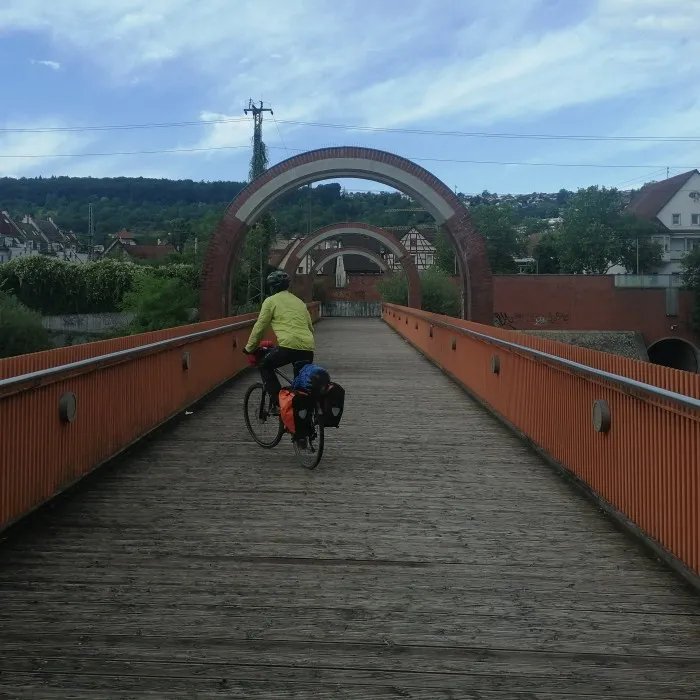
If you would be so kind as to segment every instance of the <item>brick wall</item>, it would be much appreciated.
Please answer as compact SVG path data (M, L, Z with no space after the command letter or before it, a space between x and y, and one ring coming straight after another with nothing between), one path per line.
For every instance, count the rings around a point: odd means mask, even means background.
M515 275L494 277L494 311L496 323L515 330L630 331L642 333L647 346L660 339L668 337L679 337L690 341L700 348L700 339L690 330L690 318L692 306L692 293L679 291L678 316L666 317L666 292L662 289L622 289L614 287L614 276L579 276L555 275L551 276ZM376 287L378 276L350 275L347 289L335 290L330 288L332 281L328 281L328 299L377 301L381 299ZM459 278L454 278L455 285L459 286Z

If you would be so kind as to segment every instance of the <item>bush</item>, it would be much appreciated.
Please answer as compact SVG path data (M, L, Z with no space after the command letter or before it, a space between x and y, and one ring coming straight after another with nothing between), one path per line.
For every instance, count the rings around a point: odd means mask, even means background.
M440 268L434 267L421 272L422 290L422 309L434 313L455 317L459 317L461 312L461 291L456 287L447 273ZM408 282L405 272L401 271L380 281L377 287L384 301L405 306L408 301Z
M121 305L122 310L134 313L135 317L129 328L130 333L140 333L183 325L193 321L192 311L197 301L197 294L195 290L178 279L157 277L146 273L136 276L133 289L126 294Z
M183 325L193 321L192 310L197 300L197 293L193 288L184 284L178 278L167 278L157 277L146 273L139 275L135 278L133 289L125 295L121 306L122 310L135 313L135 317L129 328L130 333L140 333Z
M48 332L43 326L40 315L32 311L22 304L13 296L0 291L0 358L8 357L45 350L52 347Z
M408 302L408 281L405 273L402 270L392 275L385 277L379 281L377 286L380 294L385 302L405 306Z
M692 330L696 333L700 334L700 247L697 247L685 256L682 261L682 265L683 269L682 278L683 283L686 288L694 293L694 298L691 322Z
M13 294L26 306L47 315L114 312L119 310L125 295L133 289L136 278L144 274L163 279L174 279L190 288L198 287L199 275L195 265L181 263L155 267L137 264L125 260L107 259L89 263L73 263L42 255L18 258L0 266L0 287Z
M449 275L439 268L434 267L424 271L421 275L423 288L422 293L422 308L427 311L453 317L459 317L461 313L461 292L451 280Z

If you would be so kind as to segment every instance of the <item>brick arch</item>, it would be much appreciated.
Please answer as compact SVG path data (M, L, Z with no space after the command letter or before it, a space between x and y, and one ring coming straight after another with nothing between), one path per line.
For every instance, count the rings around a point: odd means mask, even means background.
M293 279L303 258L321 243L327 240L350 235L359 235L375 240L392 252L401 265L407 276L408 284L408 306L420 309L422 297L422 286L420 277L416 266L407 250L393 234L377 227L361 223L338 223L319 229L301 243L291 254L287 260L284 269ZM339 249L345 251L348 249Z
M385 260L380 257L377 253L366 248L354 246L329 250L327 255L326 255L313 265L313 274L319 274L323 268L327 264L336 258L346 255L354 255L362 257L369 260L377 265L383 273L389 276L393 274L392 269L387 264Z
M271 168L241 191L226 210L209 245L204 261L200 309L201 319L212 319L227 315L231 307L230 290L232 264L237 256L248 230L279 197L292 190L309 183L336 178L366 179L392 187L414 198L429 212L448 234L457 252L465 301L465 317L489 325L493 322L493 302L492 279L485 242L482 236L476 231L466 208L446 185L422 167L404 158L384 151L354 147L336 147L307 152L284 161Z

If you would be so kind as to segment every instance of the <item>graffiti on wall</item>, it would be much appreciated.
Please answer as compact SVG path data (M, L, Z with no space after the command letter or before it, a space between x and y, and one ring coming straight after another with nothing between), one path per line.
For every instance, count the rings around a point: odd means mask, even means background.
M366 294L364 290L331 289L327 296L329 300L338 301L360 301L365 299Z
M494 326L515 330L533 326L538 327L543 327L555 324L568 323L570 314L563 312L533 313L535 312L521 313L496 312L494 315Z

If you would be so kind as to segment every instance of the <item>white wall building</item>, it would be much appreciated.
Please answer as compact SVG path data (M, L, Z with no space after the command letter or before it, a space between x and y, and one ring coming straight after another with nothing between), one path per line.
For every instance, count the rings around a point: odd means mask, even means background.
M411 256L416 266L419 271L425 270L434 266L437 260L436 249L432 242L428 238L431 234L426 231L422 232L415 228L411 228L400 240ZM388 252L383 256L392 270L397 271L401 268L400 264L392 253Z
M663 261L656 273L668 275L679 275L682 270L681 260L689 252L700 245L700 173L697 169L644 187L629 205L627 211L643 219L660 221L665 230L655 238L663 247Z

